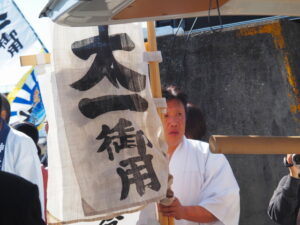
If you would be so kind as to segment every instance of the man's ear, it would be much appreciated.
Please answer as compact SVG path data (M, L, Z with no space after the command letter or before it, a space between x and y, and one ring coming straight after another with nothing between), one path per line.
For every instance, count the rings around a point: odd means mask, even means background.
M2 119L6 121L7 115L7 111L3 110L4 111L1 111L0 115Z

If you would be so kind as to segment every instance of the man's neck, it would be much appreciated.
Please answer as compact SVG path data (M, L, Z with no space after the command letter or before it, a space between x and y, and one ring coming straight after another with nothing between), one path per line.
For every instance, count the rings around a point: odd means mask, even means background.
M168 158L171 159L171 158L177 147L178 146L174 147L169 147L168 150Z
M179 144L175 146L172 146L168 147L168 152L167 150L168 154L168 156L170 160L173 154L176 150L177 148L180 144Z
M173 154L176 150L179 145L183 142L184 138L184 136L183 136L179 144L170 146L169 144L168 149L168 151L167 151L169 159L171 159L171 158Z

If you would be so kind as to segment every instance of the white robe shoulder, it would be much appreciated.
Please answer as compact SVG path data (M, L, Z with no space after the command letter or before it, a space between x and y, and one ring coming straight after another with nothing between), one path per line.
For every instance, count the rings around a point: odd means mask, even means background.
M212 223L208 223L211 225L237 225L239 220L240 207L239 188L230 166L225 156L221 154L213 154L210 152L208 143L184 138L181 144L175 150L169 164L170 172L174 178L174 182L172 186L175 195L183 205L198 205L205 208L217 217L219 221ZM175 221L176 225L190 225L203 224L184 220Z

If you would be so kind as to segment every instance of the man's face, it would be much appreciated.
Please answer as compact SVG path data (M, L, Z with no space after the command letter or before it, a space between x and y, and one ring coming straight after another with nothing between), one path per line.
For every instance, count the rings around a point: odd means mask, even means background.
M167 101L167 111L165 115L164 126L164 130L166 139L169 149L172 153L176 148L181 142L185 132L186 119L186 115L184 106L181 101L174 99L172 100Z

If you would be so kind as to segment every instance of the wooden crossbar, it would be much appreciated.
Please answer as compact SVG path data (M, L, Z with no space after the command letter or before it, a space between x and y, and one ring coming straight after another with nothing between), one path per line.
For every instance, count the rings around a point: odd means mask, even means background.
M51 62L51 54L49 53L40 53L42 54L33 55L21 56L20 58L20 62L21 66L33 66L46 64L50 64Z
M287 137L282 136L278 137L274 136L234 136L216 135L212 135L209 140L209 144L211 152L215 153L232 154L286 154L295 153L300 154L300 136L285 136Z

